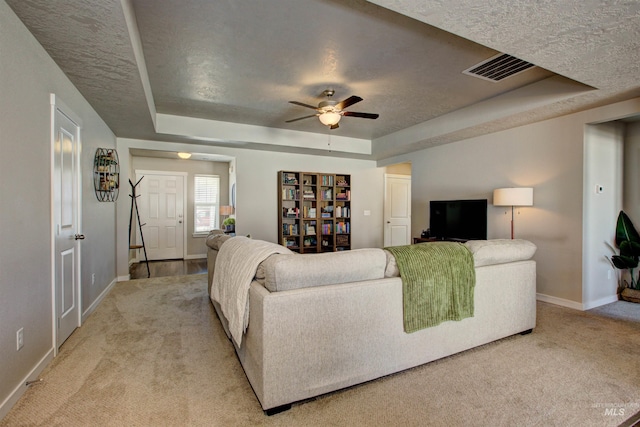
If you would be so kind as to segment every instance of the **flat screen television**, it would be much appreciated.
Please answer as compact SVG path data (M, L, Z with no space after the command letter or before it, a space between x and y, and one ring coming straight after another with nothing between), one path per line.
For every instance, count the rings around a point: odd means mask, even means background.
M482 240L487 238L487 199L478 199L476 200L460 200L438 201L430 201L430 236L440 239L447 240Z

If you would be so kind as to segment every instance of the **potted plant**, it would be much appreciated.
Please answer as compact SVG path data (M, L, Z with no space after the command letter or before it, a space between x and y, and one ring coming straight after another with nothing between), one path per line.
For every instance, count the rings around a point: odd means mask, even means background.
M640 302L640 273L636 275L636 270L639 264L640 258L640 236L633 225L631 221L624 211L620 211L617 221L615 242L616 246L619 250L619 254L611 256L611 261L614 267L629 272L629 282L624 276L620 278L619 285L620 296L623 300L635 302Z
M234 232L235 230L235 218L226 218L223 222L222 224L225 229L225 231L230 232Z

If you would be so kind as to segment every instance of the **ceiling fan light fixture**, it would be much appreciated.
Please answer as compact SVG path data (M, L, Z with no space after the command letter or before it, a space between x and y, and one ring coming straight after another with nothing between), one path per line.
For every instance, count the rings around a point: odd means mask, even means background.
M178 156L182 159L189 159L191 157L191 153L185 152L177 152Z
M342 117L340 113L333 111L326 111L328 112L324 112L318 116L321 123L327 126L331 126L335 125L340 121L341 117Z

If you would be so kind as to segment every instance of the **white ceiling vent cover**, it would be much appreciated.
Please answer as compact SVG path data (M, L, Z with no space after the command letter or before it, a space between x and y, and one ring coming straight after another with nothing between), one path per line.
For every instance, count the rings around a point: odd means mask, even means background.
M517 74L535 66L534 64L519 59L507 54L499 54L471 67L468 69L463 71L462 73L494 82L500 81L506 78Z

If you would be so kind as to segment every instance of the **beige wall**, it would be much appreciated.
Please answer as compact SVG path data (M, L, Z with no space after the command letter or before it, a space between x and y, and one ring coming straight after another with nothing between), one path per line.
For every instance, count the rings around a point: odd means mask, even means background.
M93 187L93 158L97 147L115 148L114 135L19 20L4 1L0 1L0 104L3 154L0 158L0 243L0 372L0 419L26 389L24 382L35 378L53 354L51 187L51 117L50 94L54 93L81 121L82 225L86 239L81 244L82 313L84 318L115 278L115 203L98 203ZM16 352L16 330L24 327L24 347ZM91 284L91 275L95 273L95 284Z
M374 161L263 151L200 145L197 152L227 156L234 159L236 179L236 232L243 235L250 234L254 238L276 242L278 233L277 184L277 171L282 170L352 174L352 242L354 248L373 247L382 247L382 202L384 168L378 168ZM129 207L119 203L118 208L118 274L120 279L125 279L128 275L128 256L122 248L126 248ZM193 151L193 145L155 141L143 141L121 138L117 143L119 152L128 153L130 148L139 148L169 151ZM131 171L130 160L125 156L126 161L121 170ZM129 179L123 176L123 180Z
M135 170L145 170L179 172L187 172L187 208L185 222L187 226L187 258L191 258L206 257L205 237L193 237L194 227L193 221L194 215L194 178L195 174L201 174L218 175L220 178L220 201L221 205L229 205L229 163L193 160L183 160L132 156L132 168L135 174Z
M510 215L505 208L492 206L492 192L495 188L511 186L534 186L534 206L520 209L515 219L515 236L533 241L539 247L535 257L538 264L537 290L542 299L577 308L583 308L582 270L583 258L583 187L585 126L589 123L604 122L640 113L640 98L508 130L431 148L379 162L380 166L408 161L412 162L412 229L415 233L427 227L429 219L428 204L433 199L487 198L489 202L488 213L488 238L508 238L510 233ZM584 260L584 262L599 262L599 260Z

